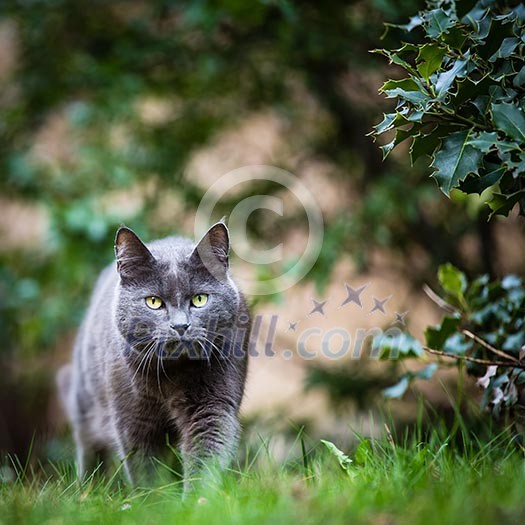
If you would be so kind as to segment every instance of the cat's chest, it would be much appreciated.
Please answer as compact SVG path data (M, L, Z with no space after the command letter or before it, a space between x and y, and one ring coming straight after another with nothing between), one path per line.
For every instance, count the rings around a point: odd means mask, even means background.
M208 404L216 395L217 382L212 370L203 363L180 362L175 366L167 366L164 374L157 377L148 377L145 381L137 379L132 386L133 394L127 402L133 406L132 411L137 416L148 421L155 421L159 426L166 427L191 419L195 412L198 412L203 404Z

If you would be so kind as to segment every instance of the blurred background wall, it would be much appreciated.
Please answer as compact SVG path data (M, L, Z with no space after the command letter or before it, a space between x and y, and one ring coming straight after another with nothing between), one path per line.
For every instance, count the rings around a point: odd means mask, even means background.
M383 164L379 147L367 135L388 107L376 92L387 75L394 78L397 72L369 50L397 43L394 29L381 38L385 22L404 21L424 4L415 0L307 1L161 1L5 0L0 7L0 356L0 450L25 456L34 439L41 457L59 458L63 421L54 393L54 370L69 358L72 342L97 273L111 260L114 231L123 221L147 240L173 233L193 236L195 211L206 190L227 171L255 163L281 167L296 176L318 200L325 226L322 252L307 277L285 292L265 297L248 297L267 330L272 315L278 316L274 346L279 352L296 347L298 335L313 326L323 333L338 326L355 335L357 329L395 325L397 312L416 337L437 315L433 305L422 292L422 283L434 284L437 265L448 260L470 274L524 273L524 231L516 219L487 221L487 213L477 198L455 193L449 201L436 190L424 163L410 167L407 151L400 147ZM288 360L280 355L253 359L243 411L246 423L284 434L303 424L312 435L334 433L349 436L353 427L369 432L372 411L386 409L379 391L395 380L393 368L363 359L329 360L321 356L308 362L293 353ZM264 281L289 267L303 248L309 231L304 211L290 204L282 217L260 209L251 215L247 228L254 246L272 246L282 241L286 258L272 265L253 266L233 256L233 273ZM282 187L270 181L254 181L224 195L217 207L215 219L229 215L235 204L252 195L283 196ZM355 289L365 285L361 308L355 303L340 307L346 297L345 282ZM406 403L392 407L401 423L415 417L414 396ZM448 403L438 382L423 387L432 403ZM383 311L372 311L375 298L389 298ZM314 299L327 302L324 311L311 313ZM309 347L320 347L320 338L311 337ZM455 381L453 373L441 383Z

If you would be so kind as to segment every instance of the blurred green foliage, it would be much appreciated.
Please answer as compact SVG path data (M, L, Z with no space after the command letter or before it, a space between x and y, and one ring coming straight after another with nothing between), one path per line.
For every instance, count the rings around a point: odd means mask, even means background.
M0 191L3 196L44 207L50 220L43 245L4 250L1 254L0 309L4 337L3 352L16 350L19 356L33 356L54 343L59 335L78 324L88 293L101 266L111 260L114 230L123 220L146 238L178 232L179 226L157 220L160 195L177 195L182 214L192 215L205 189L184 174L190 156L225 130L255 111L271 108L288 124L290 145L306 159L329 161L334 175L353 198L347 210L326 221L325 246L310 275L322 287L341 253L350 253L362 267L368 264L370 251L380 245L406 256L414 251L430 261L464 263L457 245L466 232L479 236L480 245L491 241L485 227L462 220L466 203L447 201L435 193L422 165L411 170L403 155L382 164L380 152L366 135L381 111L375 96L377 71L384 67L382 60L368 52L380 42L384 20L399 23L423 4L414 0L333 1L293 3L283 0L246 3L239 0L215 2L42 0L5 0L0 6L1 23L14 26L15 67L0 101ZM54 158L35 154L35 141L56 115L64 119L66 130L62 153ZM120 191L142 188L145 198L137 207L116 213L107 203ZM140 105L151 98L166 106L163 118L146 119ZM254 235L264 237L281 233L252 223ZM417 281L429 276L423 265L419 272L407 267L407 274ZM492 270L491 261L479 258L470 268ZM385 46L398 42L396 31L388 33ZM307 106L311 101L316 110L307 117ZM224 201L222 211L227 214L232 202ZM475 206L476 215L485 213Z
M10 83L16 94L2 101L0 125L0 191L6 197L26 200L44 207L51 218L44 245L2 252L0 286L4 348L29 356L52 344L59 333L78 323L89 290L99 269L111 259L112 237L117 226L124 220L147 238L177 231L177 225L159 225L153 212L160 191L180 195L186 213L192 214L204 190L182 176L189 157L226 126L259 109L272 106L298 130L302 124L302 104L294 84L303 84L333 121L322 129L313 143L300 144L314 155L326 156L345 168L357 158L383 172L375 147L364 137L372 120L367 108L352 103L341 94L338 84L345 71L374 67L375 59L367 53L379 36L383 13L394 11L390 3L334 2L321 6L309 1L298 7L288 2L134 2L120 2L64 0L16 1L8 0L0 5L0 15L5 23L14 24L16 65ZM50 161L34 154L35 137L56 113L65 119L68 143L63 145L65 153ZM104 204L102 198L120 190L134 188L139 183L153 188L149 198L130 214L115 216ZM168 105L165 117L152 122L142 117L139 103L151 97ZM332 224L327 235L340 243L347 230ZM323 276L333 260L321 260L317 274Z
M484 391L480 401L480 408L490 411L497 420L523 426L524 417L525 353L525 291L522 280L515 275L507 275L502 280L490 281L488 275L482 275L469 282L466 275L450 264L439 266L438 277L443 297L435 295L435 299L446 312L438 325L426 327L425 336L426 348L405 332L395 346L398 355L395 362L425 355L423 348L428 352L439 356L439 361L431 363L416 372L409 370L400 377L398 383L385 389L382 393L389 398L402 398L412 382L417 379L430 380L437 370L458 366L460 375L465 368L467 373L478 378L477 383ZM392 348L391 342L382 335L374 339L373 345L385 354L391 354ZM461 406L462 384L458 381L457 406ZM414 342L420 347L417 356L413 355ZM453 360L442 360L441 357L449 357Z

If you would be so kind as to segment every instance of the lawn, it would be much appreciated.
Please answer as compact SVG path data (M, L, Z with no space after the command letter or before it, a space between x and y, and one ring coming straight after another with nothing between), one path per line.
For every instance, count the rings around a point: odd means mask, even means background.
M396 444L389 436L375 440L362 440L350 454L351 462L333 446L317 443L312 450L296 459L283 462L274 460L266 444L261 445L252 458L225 475L220 484L182 499L179 482L164 475L165 481L155 488L128 488L117 484L115 480L89 479L80 487L74 480L72 464L57 463L52 474L44 474L19 465L17 479L0 485L0 524L120 523L152 524L161 523L207 524L248 523L307 523L440 524L484 524L525 523L525 466L522 449L504 433L483 443L471 436L450 440L442 432L435 431L425 441L415 435ZM293 448L300 450L304 444L299 438Z

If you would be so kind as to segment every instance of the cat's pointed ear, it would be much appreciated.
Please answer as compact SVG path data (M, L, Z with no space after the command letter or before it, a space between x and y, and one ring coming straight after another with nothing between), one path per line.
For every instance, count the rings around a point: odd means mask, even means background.
M151 270L155 262L155 258L136 234L129 228L122 226L117 230L115 241L115 252L117 263L117 270L123 280L131 280L138 279L143 275Z
M194 249L190 256L190 264L195 265L203 265L214 275L219 274L223 274L228 270L229 264L228 257L230 245L228 229L223 222L219 222L211 227L208 231L202 238Z

